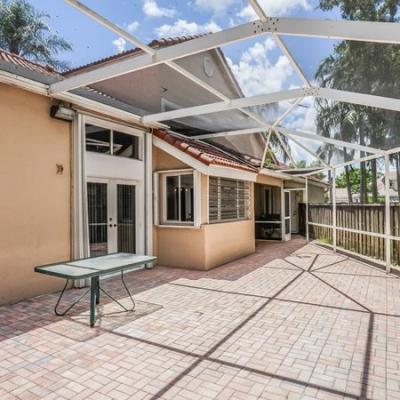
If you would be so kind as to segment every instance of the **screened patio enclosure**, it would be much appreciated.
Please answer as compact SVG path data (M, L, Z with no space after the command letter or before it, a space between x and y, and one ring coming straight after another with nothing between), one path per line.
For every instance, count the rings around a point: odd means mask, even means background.
M382 74L387 77L392 71L389 64L379 65L379 56L388 52L395 54L400 43L400 26L396 16L381 17L379 21L361 20L302 18L268 15L257 0L247 1L253 19L247 22L166 46L150 46L79 1L65 0L73 7L140 50L129 56L66 73L65 79L49 84L49 93L55 97L89 87L112 97L128 107L135 107L138 119L150 128L164 128L240 152L261 160L261 168L278 170L285 176L295 175L304 178L304 217L307 238L321 240L335 249L340 248L365 256L385 264L388 270L398 264L400 236L398 204L399 200L400 142L400 82L394 75L391 84L382 84ZM322 42L330 41L333 50L338 46L357 54L368 46L374 49L378 58L362 65L349 63L345 72L349 78L341 80L327 72L309 69L298 52L300 42L303 55ZM290 67L290 80L281 87L263 91L268 76L257 76L260 84L245 92L241 86L245 79L239 64L233 64L229 57L234 51L243 53L241 59L251 63L252 57L259 57L272 48ZM318 179L327 185L325 204L312 204L307 201L310 179ZM148 94L149 76L158 76L158 101L152 102ZM192 62L201 55L201 67ZM360 79L367 73L368 79ZM286 232L283 223L282 236Z

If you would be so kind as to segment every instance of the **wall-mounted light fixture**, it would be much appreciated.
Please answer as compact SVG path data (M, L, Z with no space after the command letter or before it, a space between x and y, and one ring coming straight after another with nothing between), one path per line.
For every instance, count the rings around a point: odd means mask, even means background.
M75 112L73 109L60 105L52 105L50 109L50 117L58 119L68 121L73 121L75 116Z

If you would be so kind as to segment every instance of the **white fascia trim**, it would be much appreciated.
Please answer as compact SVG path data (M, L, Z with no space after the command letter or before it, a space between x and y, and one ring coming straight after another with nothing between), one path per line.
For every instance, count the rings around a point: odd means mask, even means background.
M234 99L228 102L219 102L186 108L160 113L153 114L143 117L142 119L144 123L175 119L211 113L255 106L259 105L275 103L281 101L295 99L308 96L314 93L307 88L297 88L299 89L294 89L276 92L263 95L259 95L250 97Z
M6 84L26 90L40 95L48 96L47 89L48 91L48 85L28 79L15 74L0 70L0 82Z
M232 168L216 166L208 166L195 159L189 155L179 150L173 146L159 138L153 136L153 145L163 151L164 151L185 164L194 169L205 175L219 177L249 181L256 182L257 173L254 173L242 171Z

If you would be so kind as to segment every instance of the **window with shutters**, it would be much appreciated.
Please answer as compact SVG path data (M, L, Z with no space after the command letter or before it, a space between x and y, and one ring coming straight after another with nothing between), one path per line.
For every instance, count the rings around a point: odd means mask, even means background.
M248 182L223 178L211 177L209 179L209 222L212 223L237 220L248 219L249 215L249 192L250 190Z

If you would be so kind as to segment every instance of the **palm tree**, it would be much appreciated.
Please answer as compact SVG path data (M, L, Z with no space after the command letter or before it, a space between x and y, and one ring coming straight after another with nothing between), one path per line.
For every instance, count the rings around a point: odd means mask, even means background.
M60 51L68 51L72 50L71 44L52 31L47 22L49 15L43 12L38 11L25 0L0 0L0 47L8 51L28 59L39 62L48 64L58 69L66 69L67 63L56 58Z
M322 62L316 75L317 80L321 86L333 87L339 89L391 97L397 97L400 89L400 50L397 46L371 43L363 43L344 41L336 45L332 54ZM398 139L400 132L400 117L397 113L374 108L351 105L342 105L329 111L336 114L330 119L333 126L344 125L340 128L343 133L351 133L346 139L374 147L392 147L398 145ZM398 1L369 0L368 2L353 2L346 0L320 0L319 7L323 10L330 10L334 8L339 8L344 19L375 21L396 22L399 8ZM366 165L362 162L360 169L361 188L360 193L361 201L366 202L368 198L367 192ZM370 162L372 177L372 201L376 202L378 197L376 180L377 176L376 160ZM349 108L345 114L341 113L341 108ZM366 155L362 151L360 156ZM400 170L400 165L395 164ZM319 109L319 114L323 111ZM326 115L326 111L322 115Z

